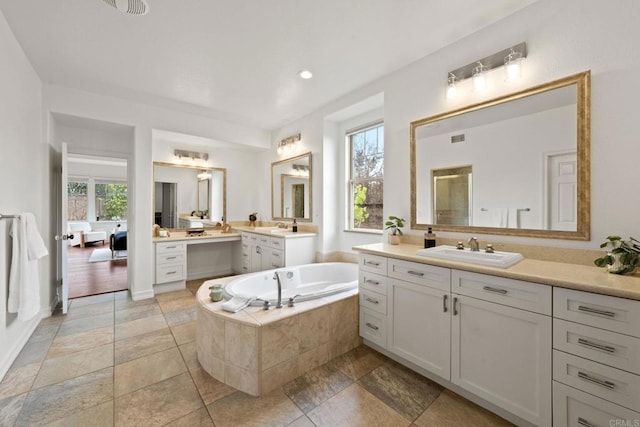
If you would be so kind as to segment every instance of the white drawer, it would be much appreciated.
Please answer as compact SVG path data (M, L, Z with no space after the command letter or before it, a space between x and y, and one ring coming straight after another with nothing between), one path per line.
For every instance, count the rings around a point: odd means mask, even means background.
M453 270L451 292L465 295L493 302L550 316L552 312L552 287L547 285L469 272L457 270Z
M388 276L419 285L423 285L442 290L446 292L450 292L450 278L451 270L447 268L433 266L425 264L393 259L389 259L388 266Z
M251 235L249 233L243 232L241 234L242 241L245 242L250 242L251 240Z
M387 275L387 258L382 256L373 255L367 254L360 254L359 259L359 268L362 270L371 272L376 273L382 275Z
M633 336L640 337L640 301L602 295L556 287L554 287L554 316L563 319Z
M285 245L284 244L284 238L272 237L270 239L270 245L272 248L279 249L284 249Z
M360 288L365 289L371 290L385 295L387 294L387 277L365 271L359 271L359 284Z
M387 317L376 312L360 307L360 320L359 324L360 336L384 348L387 346Z
M251 245L248 243L242 243L242 252L243 256L250 256L251 250Z
M277 268L283 267L284 265L284 252L279 250L272 250L271 256L272 266L272 267Z
M177 264L183 264L185 261L185 253L167 253L165 254L161 254L157 255L156 260L156 265L158 266L162 265Z
M250 266L247 262L247 264L243 264L241 267L241 274L246 274L251 272Z
M553 350L553 379L562 383L579 389L635 411L640 411L640 376L559 351Z
M370 309L384 315L388 314L387 313L387 300L386 295L380 294L376 292L368 290L360 290L359 293L360 302L360 306Z
M175 242L166 242L156 243L156 254L160 254L176 252L184 252L186 247L186 243L181 241Z
M158 266L156 268L156 283L164 283L168 282L184 280L185 278L185 268L184 263L180 265Z
M249 232L248 237L251 242L257 242L258 240L258 235L256 234L250 233Z
M640 339L633 337L604 330L559 319L553 319L553 347L559 350L637 374L640 374Z
M271 238L269 236L257 235L257 242L261 245L266 246L270 246L271 242Z
M628 409L565 385L554 381L553 386L553 423L554 427L587 427L591 426L595 427L624 426L640 426L640 413ZM621 423L623 420L628 422L625 424Z

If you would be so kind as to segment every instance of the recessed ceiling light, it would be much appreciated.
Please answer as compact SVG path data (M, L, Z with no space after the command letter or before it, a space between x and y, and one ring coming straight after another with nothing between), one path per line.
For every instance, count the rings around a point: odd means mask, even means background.
M313 75L311 71L307 70L303 70L298 73L301 78L304 79L311 79Z

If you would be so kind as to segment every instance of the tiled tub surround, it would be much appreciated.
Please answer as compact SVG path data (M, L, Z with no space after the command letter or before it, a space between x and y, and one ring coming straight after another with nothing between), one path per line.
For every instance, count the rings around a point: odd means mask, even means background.
M358 346L362 341L358 333L358 289L320 299L298 303L293 307L273 308L267 311L259 307L249 307L237 313L224 312L221 308L222 302L211 303L208 286L212 283L227 285L234 277L205 282L196 293L197 310L196 342L198 359L204 370L221 382L254 396L263 395L289 382L295 378Z

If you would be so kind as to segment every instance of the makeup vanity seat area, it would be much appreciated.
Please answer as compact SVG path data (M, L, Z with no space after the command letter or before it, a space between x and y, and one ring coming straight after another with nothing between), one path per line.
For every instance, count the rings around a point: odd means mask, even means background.
M610 420L640 420L640 278L613 276L597 268L525 259L509 269L491 268L416 256L419 246L375 244L355 247L359 254L360 334L368 345L413 369L460 393L519 425L556 426L610 426Z

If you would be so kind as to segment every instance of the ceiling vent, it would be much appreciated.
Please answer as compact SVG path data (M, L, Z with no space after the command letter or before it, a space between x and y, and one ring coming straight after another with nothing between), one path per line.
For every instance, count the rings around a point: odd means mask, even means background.
M148 4L146 0L102 0L107 4L121 12L131 15L145 15L149 12L149 8Z
M454 143L464 142L465 140L465 134L459 134L457 135L452 135L451 137L451 141L452 145Z

